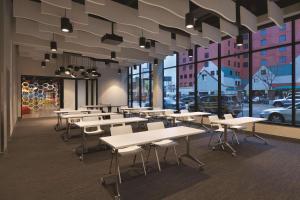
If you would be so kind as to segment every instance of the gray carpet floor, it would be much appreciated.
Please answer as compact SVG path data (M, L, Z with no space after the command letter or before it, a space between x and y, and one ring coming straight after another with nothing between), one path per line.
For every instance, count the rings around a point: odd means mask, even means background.
M240 135L241 144L235 147L238 152L238 157L232 157L230 153L218 150L214 151L208 149L207 145L209 138L208 134L191 137L191 152L200 160L207 164L201 172L194 163L183 159L183 165L177 166L174 155L170 152L167 161L162 163L162 172L158 173L154 155L150 155L150 161L147 165L148 175L144 177L139 161L134 169L130 167L132 159L128 157L120 160L123 182L120 187L122 199L131 200L173 199L184 200L200 199L211 200L295 200L300 199L300 143L268 138L269 145L265 145L254 139L243 141L244 135ZM0 200L58 200L62 199L99 200L112 199L112 186L104 186L99 183L100 178L107 173L110 160L110 151L96 151L85 155L84 161L80 162L74 150L81 143L81 138L77 137L79 130L72 130L74 137L67 142L63 141L60 136L61 132L56 132L53 128L56 121L53 117L43 119L26 119L18 122L14 136L10 139L8 152L0 157ZM179 141L178 153L184 153L185 145L183 141ZM90 138L89 146L94 146L98 138ZM163 152L159 152L162 158Z

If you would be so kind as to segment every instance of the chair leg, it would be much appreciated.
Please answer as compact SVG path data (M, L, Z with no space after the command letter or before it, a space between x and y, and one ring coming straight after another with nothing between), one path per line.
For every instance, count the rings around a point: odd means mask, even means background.
M143 157L143 153L142 152L140 153L143 166L145 177L147 173L146 172L145 164L144 161Z
M176 146L173 146L174 153L176 158L177 163L179 166L179 161L176 149Z
M157 161L159 172L161 171L160 163L159 160L158 156L157 147L154 148L155 152Z
M120 171L119 160L118 155L116 155L116 161L118 173L119 179L119 183L121 184L122 183Z
M165 150L164 157L164 161L166 161L166 157L168 152L168 146Z
M135 165L136 161L136 157L137 155L135 153L133 161L133 167Z
M109 174L111 174L112 165L113 161L114 153L112 152L110 164L109 170Z
M211 142L214 135L214 132L211 132L211 136L208 144L208 147L210 147Z
M150 155L150 153L152 146L150 145L147 156L146 161L147 163Z
M240 144L237 136L236 131L234 132L234 136L238 145Z

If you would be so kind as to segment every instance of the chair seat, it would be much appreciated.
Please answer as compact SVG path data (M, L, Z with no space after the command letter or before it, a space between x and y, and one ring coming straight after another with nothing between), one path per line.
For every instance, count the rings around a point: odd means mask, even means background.
M104 130L96 130L94 131L87 131L89 132L85 131L83 132L87 135L96 135L100 134L104 132Z
M230 126L231 129L245 129L247 127L244 126L237 125L233 126Z
M190 122L196 120L193 118L188 118L183 120L186 121Z
M162 147L171 146L177 145L177 142L176 142L172 140L166 139L167 140L163 140L156 142L154 142L151 144Z
M135 154L142 151L143 149L139 146L131 146L129 147L123 148L118 150L118 153L121 155Z

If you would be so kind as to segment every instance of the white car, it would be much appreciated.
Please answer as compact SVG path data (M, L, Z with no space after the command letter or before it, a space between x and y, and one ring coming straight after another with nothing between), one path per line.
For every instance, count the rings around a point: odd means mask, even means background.
M288 106L290 107L282 107L272 108L264 110L260 113L260 117L268 119L270 121L280 123L288 122L292 121L292 106ZM298 103L295 105L296 109L296 121L299 122L300 122L300 103Z

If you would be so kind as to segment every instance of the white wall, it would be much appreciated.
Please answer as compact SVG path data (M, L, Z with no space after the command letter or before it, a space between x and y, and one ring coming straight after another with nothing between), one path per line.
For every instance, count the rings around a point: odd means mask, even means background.
M65 79L64 82L64 108L69 109L75 109L75 80Z
M83 106L86 105L86 80L78 80L78 108Z
M127 105L127 70L123 69L121 74L118 74L118 70L119 69L106 67L105 70L100 71L102 75L98 82L99 86L99 97L98 101L99 103L116 105Z

